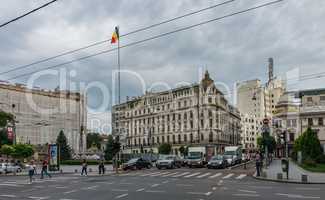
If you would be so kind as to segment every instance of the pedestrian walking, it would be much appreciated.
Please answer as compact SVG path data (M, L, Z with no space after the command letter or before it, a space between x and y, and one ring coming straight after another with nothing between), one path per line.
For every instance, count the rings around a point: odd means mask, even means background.
M44 178L44 174L48 176L49 178L53 177L48 173L48 163L45 159L42 163L41 178L42 180Z
M104 162L105 161L101 160L98 167L99 169L99 174L105 174L105 167Z
M28 168L28 172L30 184L35 180L34 176L36 168L36 164L35 166L33 159L32 161L31 159L30 164Z
M261 163L262 159L261 161L261 156L260 152L257 152L255 155L256 169L257 172L256 176L259 177L261 172Z
M87 177L87 163L85 159L84 159L82 163L82 170L81 175L84 175L84 173Z

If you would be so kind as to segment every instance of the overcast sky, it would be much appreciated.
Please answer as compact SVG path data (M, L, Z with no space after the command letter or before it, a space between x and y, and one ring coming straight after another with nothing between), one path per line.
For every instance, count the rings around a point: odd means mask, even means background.
M286 0L280 3L174 34L134 46L121 49L121 69L129 71L121 75L122 101L128 96L142 95L144 82L145 89L160 89L175 87L181 84L198 82L200 71L208 69L214 81L220 82L221 89L225 88L224 84L232 90L236 82L257 78L263 81L267 80L267 61L270 56L274 58L276 75L284 77L289 73L289 77L324 72L325 46L325 0ZM119 25L121 35L125 33L222 2L222 0L199 1L195 0L134 0L130 1L90 0L61 0L37 12L0 29L0 72L33 62L110 38L115 25ZM89 106L88 127L93 129L101 125L106 129L110 123L110 108L112 104L113 80L113 71L117 69L117 53L115 51L63 66L68 72L73 71L70 80L79 87L80 83L92 86L104 86L108 92L108 100L103 100L104 96L99 88L93 87L88 89L88 102ZM268 2L273 0L236 0L235 2L148 30L121 38L121 46L156 35L198 23ZM1 75L0 79L6 80L15 76L65 62L94 53L115 48L116 44L107 43L42 63L23 70ZM2 0L0 6L0 23L7 21L50 0ZM325 77L301 82L288 84L290 89L305 88L324 88ZM58 77L48 75L40 78L36 85L40 87L52 89L59 85ZM31 77L27 76L10 81L24 83ZM99 108L103 101L109 102L105 113ZM229 99L233 102L231 95Z

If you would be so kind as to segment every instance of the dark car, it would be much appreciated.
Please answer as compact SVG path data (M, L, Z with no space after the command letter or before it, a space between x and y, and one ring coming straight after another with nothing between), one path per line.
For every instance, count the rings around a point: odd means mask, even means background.
M216 155L218 156L213 156L208 163L207 166L208 169L218 169L222 168L223 169L227 167L227 161L225 157L221 155Z
M130 170L141 169L145 168L150 169L152 166L151 162L148 161L142 158L135 158L128 161L128 162L123 165L123 170Z

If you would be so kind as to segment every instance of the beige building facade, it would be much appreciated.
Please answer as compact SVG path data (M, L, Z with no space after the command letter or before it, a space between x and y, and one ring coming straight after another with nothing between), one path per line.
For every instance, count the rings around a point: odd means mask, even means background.
M61 130L63 130L74 153L81 153L85 151L86 147L85 127L87 123L86 99L83 94L66 91L48 91L37 88L31 89L26 88L24 85L18 84L0 83L0 110L13 114L15 118L15 139L16 143L27 143L37 145L41 145L55 143L58 135Z
M167 143L171 144L173 149L173 154L178 154L179 147L184 146L214 146L216 152L222 152L225 146L240 144L240 118L239 111L228 102L221 91L215 85L208 72L206 72L202 80L199 84L194 84L189 86L185 86L162 92L148 92L142 96L113 107L112 118L112 131L114 136L119 136L122 143L124 153L157 152L160 144Z

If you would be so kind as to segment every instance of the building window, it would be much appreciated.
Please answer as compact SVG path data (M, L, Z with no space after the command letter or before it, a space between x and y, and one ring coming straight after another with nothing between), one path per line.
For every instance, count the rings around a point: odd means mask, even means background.
M175 134L174 136L173 134L172 139L173 144L175 144Z
M167 143L171 142L170 141L170 138L168 134L167 139Z
M160 139L161 138L157 137L157 143L160 144Z
M323 126L324 125L323 122L323 118L318 118L318 124L319 126Z
M294 141L294 133L289 133L289 139L290 141Z
M162 143L165 143L165 138L166 137L162 136Z
M313 119L312 118L308 118L308 126L313 126Z
M187 135L185 133L184 138L184 142L187 142Z
M181 102L178 102L178 108L181 108Z
M312 97L307 97L307 102L312 103L310 102L314 102L313 101Z
M184 107L188 106L187 105L187 101L185 99L184 103Z
M201 134L201 141L204 141L204 136L205 135Z
M204 122L205 121L201 120L201 128L205 127L204 126Z
M212 119L209 119L209 127L212 128Z
M212 98L210 96L208 99L208 103L212 103Z
M325 101L325 96L320 96L320 101Z
M178 135L178 143L181 143L181 135Z
M209 134L209 142L213 142L213 133L211 131Z
M190 142L193 143L193 134L191 132L190 137Z

